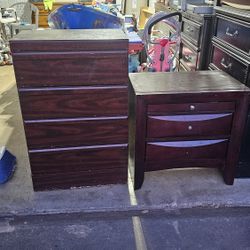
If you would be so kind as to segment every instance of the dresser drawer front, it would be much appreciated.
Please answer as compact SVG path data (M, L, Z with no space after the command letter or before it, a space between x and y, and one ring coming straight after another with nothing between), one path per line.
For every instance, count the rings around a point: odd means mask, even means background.
M127 143L128 139L128 126L127 117L123 117L118 118L114 117L108 117L105 119L96 118L90 119L91 118L83 119L64 119L43 121L25 122L25 126L26 136L27 142L29 149L50 148L61 147L82 146L87 145Z
M238 80L243 83L247 83L246 82L248 71L248 65L243 63L243 62L229 54L228 53L228 52L221 49L213 45L212 50L212 63L218 68L226 72Z
M250 25L246 23L241 23L237 20L235 21L232 19L225 19L221 17L217 17L217 25L216 36L223 41L225 41L234 46L240 49L244 52L250 55L250 35L249 37L250 31Z
M33 87L56 86L96 85L111 84L128 84L128 58L126 52L107 52L99 51L79 52L37 53L15 54L14 59L15 73L18 87Z
M68 188L78 186L96 185L118 183L127 183L127 144L121 144L119 145L108 145L104 147L93 147L73 148L63 149L55 151L31 151L29 152L32 169L32 177L35 190L53 189L60 188Z
M163 104L152 104L148 105L148 114L151 115L164 115L171 114L186 113L190 114L197 113L208 113L229 112L233 112L235 109L235 103L233 102L219 102L201 103L197 103L193 102L195 103L183 103Z
M112 87L99 88L89 87L84 87L80 88L68 89L64 88L51 90L45 89L38 89L26 91L20 91L19 95L22 112L24 120L45 119L70 118L106 116L121 115L127 115L128 110L128 98L127 87L122 87L118 88Z
M163 142L147 143L146 150L146 161L157 161L174 160L179 159L183 160L188 159L224 159L226 155L227 149L228 141L223 139L224 140L214 140L192 141L183 141L167 142Z
M209 114L203 115L187 115L165 116L149 116L147 124L147 138L168 137L194 136L207 136L226 135L230 134L232 118L232 114Z
M182 63L187 67L188 67L190 71L196 71L194 70L198 69L199 61L199 52L196 51L192 49L187 45L184 42L182 45L181 62Z
M190 39L192 40L193 44L199 47L200 41L201 25L199 25L193 22L188 21L187 19L183 19L183 26L182 30L185 35Z

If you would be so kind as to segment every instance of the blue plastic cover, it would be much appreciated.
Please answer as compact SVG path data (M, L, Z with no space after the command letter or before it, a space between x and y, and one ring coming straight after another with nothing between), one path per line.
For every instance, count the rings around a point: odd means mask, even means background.
M102 11L97 10L92 7L89 7L78 4L68 4L62 6L51 13L48 18L48 22L50 27L56 29L92 29L109 28L118 29L122 28L123 20L116 16Z

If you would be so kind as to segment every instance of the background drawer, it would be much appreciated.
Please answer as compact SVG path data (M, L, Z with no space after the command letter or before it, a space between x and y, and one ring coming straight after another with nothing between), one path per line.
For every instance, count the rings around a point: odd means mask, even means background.
M98 144L106 144L127 143L128 139L128 124L127 117L123 117L118 118L112 117L108 117L105 119L100 119L96 118L90 119L79 119L46 121L40 122L25 122L25 129L27 142L29 149L62 147L79 146Z
M121 144L119 145L111 145L103 147L87 147L71 148L54 151L29 151L31 165L32 167L32 177L35 190L39 190L61 188L66 188L78 186L96 185L118 183L127 183L127 144Z
M228 140L212 140L190 141L163 142L147 143L146 150L146 161L161 161L179 159L183 160L188 159L214 159L212 158L219 159L224 159L226 156Z
M192 43L198 47L199 47L200 41L201 25L197 24L193 22L188 21L188 20L183 18L183 22L182 31L188 38L188 39L192 40Z
M60 86L83 85L88 85L93 84L97 85L110 84L128 84L128 59L127 52L119 51L114 52L96 51L81 52L63 52L25 53L27 54L16 53L14 57L14 64L17 84L19 88L24 87Z
M212 48L212 57L211 61L217 68L222 70L226 72L241 82L246 84L247 82L247 77L249 68L249 64L245 63L225 50L213 43Z
M151 138L162 137L170 137L191 136L189 135L196 136L210 136L223 135L225 136L230 134L232 118L232 114L208 114L204 115L188 115L166 116L149 116L147 124L147 137Z
M171 114L186 113L190 114L195 113L208 113L229 112L233 112L235 109L235 103L233 102L219 102L201 103L197 103L193 102L195 103L182 103L162 104L154 104L148 105L148 114L151 115L162 115Z
M250 35L249 37L250 31L250 26L249 24L244 22L240 22L239 20L229 19L222 17L218 16L220 17L217 17L217 25L216 36L223 41L225 41L234 46L240 49L244 52L250 55Z
M104 87L106 88L98 87L81 87L70 89L65 88L55 89L47 89L23 90L19 92L19 96L20 100L23 118L25 120L40 119L71 118L104 116L123 115L127 115L128 109L128 98L127 87Z
M199 52L190 48L186 43L182 41L182 47L180 59L182 64L183 64L191 71L196 71L194 70L198 69L199 59Z

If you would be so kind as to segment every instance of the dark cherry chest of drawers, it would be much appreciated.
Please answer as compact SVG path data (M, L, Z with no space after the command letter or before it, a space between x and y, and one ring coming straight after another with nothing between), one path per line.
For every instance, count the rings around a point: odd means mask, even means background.
M215 71L198 71L196 72L164 73L146 73L130 74L130 98L129 127L129 157L131 161L131 165L130 169L134 178L134 185L135 189L140 188L143 182L145 171L151 171L169 168L196 167L202 167L219 168L222 172L226 184L233 184L235 172L239 154L241 140L246 120L248 104L250 92L248 88L223 72Z
M34 190L65 188L80 186L95 185L127 182L127 160L128 124L127 120L128 106L128 41L122 30L45 30L43 31L24 31L11 41L11 48L13 56L15 72L30 160Z
M227 73L246 85L250 87L250 11L246 11L224 6L222 7L216 7L215 29L213 38L212 39L212 50L209 67L212 70L217 70L219 69ZM237 171L237 177L250 177L250 110L249 108L247 126L245 132L241 149L240 158Z

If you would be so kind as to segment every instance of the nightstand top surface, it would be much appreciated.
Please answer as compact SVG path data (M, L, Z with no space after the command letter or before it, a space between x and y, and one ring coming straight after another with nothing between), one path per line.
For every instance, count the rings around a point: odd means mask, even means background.
M227 92L250 92L250 89L225 73L221 71L197 71L195 72L158 72L136 73L132 73L129 75L131 83L134 89L136 95L174 94L187 93Z

